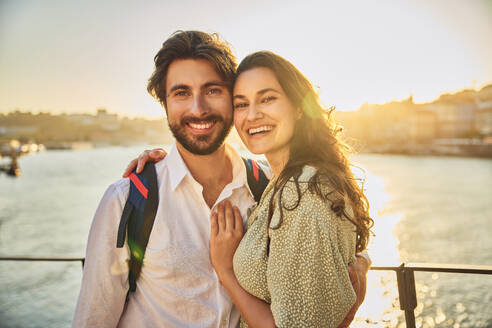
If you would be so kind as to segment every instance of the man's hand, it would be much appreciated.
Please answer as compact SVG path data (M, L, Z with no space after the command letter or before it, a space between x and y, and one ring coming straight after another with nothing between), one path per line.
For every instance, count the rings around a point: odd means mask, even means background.
M156 148L151 150L146 150L135 159L130 162L125 171L123 175L124 178L129 176L132 171L136 168L136 172L139 173L143 170L146 162L150 161L154 162L158 162L163 159L164 159L167 154L165 150L160 148Z
M351 280L353 287L357 297L355 302L353 306L350 310L347 315L338 328L344 328L349 327L355 316L356 312L362 303L365 297L366 291L367 277L367 273L369 269L370 265L369 260L362 256L358 255L356 257L356 262L348 267L349 276Z

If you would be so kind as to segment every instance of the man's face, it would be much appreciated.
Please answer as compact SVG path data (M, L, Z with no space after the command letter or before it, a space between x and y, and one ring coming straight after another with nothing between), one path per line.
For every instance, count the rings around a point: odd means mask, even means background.
M182 60L176 60L171 63L168 69L166 81L166 87L167 115L169 126L175 138L185 149L194 154L203 155L211 154L222 145L232 126L232 104L231 95L227 87L210 62L203 59L186 59Z

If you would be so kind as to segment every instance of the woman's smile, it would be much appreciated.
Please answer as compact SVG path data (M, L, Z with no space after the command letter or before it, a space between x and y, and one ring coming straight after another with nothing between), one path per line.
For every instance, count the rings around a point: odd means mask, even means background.
M274 126L272 125L260 125L262 126L252 127L248 128L247 131L250 136L251 137L255 136L257 137L261 137L266 135L270 133L274 128Z

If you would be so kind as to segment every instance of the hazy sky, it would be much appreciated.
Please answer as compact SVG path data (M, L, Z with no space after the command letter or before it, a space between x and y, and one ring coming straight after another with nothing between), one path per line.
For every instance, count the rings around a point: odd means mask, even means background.
M446 91L454 91L467 87L479 87L492 81L492 0L464 0L322 1L297 1L281 0L259 1L192 1L184 0L166 1L100 1L0 0L0 113L19 108L25 110L63 112L93 112L99 107L130 116L162 116L163 110L146 92L146 82L153 69L153 57L166 38L176 30L196 29L219 33L232 44L239 59L256 50L272 50L293 62L312 82L320 87L322 98L327 105L336 105L339 110L355 109L365 102L381 103L394 99L403 99L413 93L415 101L429 101Z

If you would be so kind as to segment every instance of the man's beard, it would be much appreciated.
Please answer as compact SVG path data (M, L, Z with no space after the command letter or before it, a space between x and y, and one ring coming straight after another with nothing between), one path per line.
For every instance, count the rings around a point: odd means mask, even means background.
M228 122L220 115L213 114L203 118L187 117L181 119L179 123L172 123L168 120L169 127L177 141L188 151L197 155L208 155L216 151L221 146L231 130L232 126L232 117ZM191 136L186 127L187 123L203 123L206 122L215 122L214 124L219 126L220 130L218 134L214 137L214 134L199 135Z

